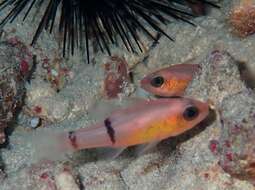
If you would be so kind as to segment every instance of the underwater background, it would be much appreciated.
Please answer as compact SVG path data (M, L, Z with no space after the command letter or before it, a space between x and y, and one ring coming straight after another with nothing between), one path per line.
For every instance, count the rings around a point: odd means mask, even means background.
M101 52L99 47L91 42L90 55L90 64L87 64L86 50L75 51L73 55L67 55L63 58L61 44L63 36L59 35L57 29L51 33L43 30L34 47L29 45L40 20L40 16L33 16L37 12L42 15L35 7L24 22L22 16L5 25L1 33L0 50L0 90L1 94L0 125L0 190L80 190L84 189L99 190L129 189L150 190L158 189L177 190L253 190L255 182L255 104L254 84L255 64L255 1L251 0L211 0L221 8L208 6L205 14L191 19L195 26L183 21L173 20L161 28L175 41L169 40L166 36L157 34L154 29L150 31L158 38L158 43L141 34L144 51L139 53L129 52L122 43L120 46L108 45L111 49L111 56ZM197 63L203 69L194 77L183 96L209 102L211 107L211 112L206 120L182 135L165 140L148 153L137 156L133 146L115 159L107 159L95 150L83 150L68 154L62 157L43 144L51 140L54 133L73 130L88 126L103 118L119 104L123 105L128 104L126 99L149 98L158 98L140 88L140 80L150 73L162 68L181 63ZM4 18L9 11L3 8L0 12L0 17ZM37 161L41 154L51 159Z

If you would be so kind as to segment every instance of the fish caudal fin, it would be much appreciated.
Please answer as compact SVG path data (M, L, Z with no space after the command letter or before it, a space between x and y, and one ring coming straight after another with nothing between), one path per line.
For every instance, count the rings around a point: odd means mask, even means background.
M40 131L37 133L33 134L32 139L32 143L34 151L34 157L35 161L48 160L54 161L59 160L63 160L65 157L67 153L69 153L74 152L67 146L65 146L65 139L64 137L65 133L63 132L54 132L47 130L45 131Z

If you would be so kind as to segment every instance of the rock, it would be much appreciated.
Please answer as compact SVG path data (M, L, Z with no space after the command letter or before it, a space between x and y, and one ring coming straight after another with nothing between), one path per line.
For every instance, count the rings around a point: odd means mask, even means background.
M219 163L225 171L229 173L232 176L240 179L249 181L255 185L255 126L255 94L252 92L247 90L241 92L225 98L222 103L221 107L222 131L221 136L219 140L220 144L219 152L220 156L220 161Z
M214 105L219 106L224 98L230 95L235 94L242 91L246 89L245 85L241 80L240 73L238 69L238 63L227 51L223 50L215 50L210 52L200 64L202 65L202 72L197 74L197 75L192 82L188 89L187 89L185 94L188 96L200 99L212 101Z
M23 99L25 94L25 82L31 74L29 72L33 65L32 56L28 50L28 49L23 43L16 39L13 39L8 41L0 43L0 60L1 58L0 67L0 126L0 144L4 143L6 139L5 136L5 130L10 124L14 120L15 114L16 116L18 110L22 107L23 103Z
M55 178L57 190L80 190L80 188L78 184L76 178L75 180L74 174L69 170L71 169L64 168L64 169L56 174L55 173Z
M31 118L30 123L30 127L34 129L35 128L39 126L41 122L40 118L36 117L32 117L34 118Z
M250 1L243 1L241 0L240 3L236 4L232 9L230 13L229 20L229 21L233 28L233 32L239 36L242 37L246 37L255 33L255 2L254 0Z
M104 93L107 98L115 98L121 93L123 93L125 88L127 87L130 80L129 76L128 65L124 58L121 58L116 56L112 56L108 62L104 64L105 71L104 88Z

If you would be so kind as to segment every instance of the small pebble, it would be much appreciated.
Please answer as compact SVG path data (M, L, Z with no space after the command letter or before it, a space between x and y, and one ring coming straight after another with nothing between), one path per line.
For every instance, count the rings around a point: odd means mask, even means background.
M33 117L30 121L30 127L33 128L37 128L40 124L41 119L38 117Z
M71 173L67 171L64 171L59 174L55 176L56 185L58 190L80 190L80 189L75 180L75 179Z
M54 77L57 77L59 75L57 71L53 69L52 68L51 73Z

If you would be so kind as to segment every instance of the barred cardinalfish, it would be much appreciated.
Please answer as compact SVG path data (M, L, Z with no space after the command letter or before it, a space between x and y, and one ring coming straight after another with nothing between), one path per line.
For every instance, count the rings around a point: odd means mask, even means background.
M145 90L155 95L166 97L173 96L182 96L184 93L185 89L186 89L196 73L199 71L200 67L198 64L188 64L184 63L184 64L173 65L166 68L161 69L150 74L145 77L141 80L141 87Z
M104 147L119 148L119 153L127 147L142 144L148 144L144 147L145 149L157 143L166 138L179 135L195 126L207 116L209 108L207 103L187 98L171 98L169 99L141 100L136 104L115 111L103 120L103 121L89 127L83 128L73 131L59 133L52 136L54 140L47 140L47 143L53 143L48 147L53 148L57 149L50 152L57 152L74 151L84 149Z

